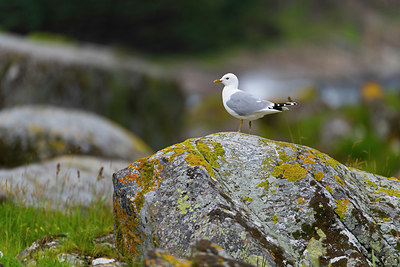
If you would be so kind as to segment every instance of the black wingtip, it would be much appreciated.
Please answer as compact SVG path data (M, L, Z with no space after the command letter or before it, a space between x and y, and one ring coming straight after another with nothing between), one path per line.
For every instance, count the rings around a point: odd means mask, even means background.
M286 102L284 103L275 103L273 107L271 108L282 111L283 110L287 110L289 109L285 107L288 106L293 106L298 104L295 102Z

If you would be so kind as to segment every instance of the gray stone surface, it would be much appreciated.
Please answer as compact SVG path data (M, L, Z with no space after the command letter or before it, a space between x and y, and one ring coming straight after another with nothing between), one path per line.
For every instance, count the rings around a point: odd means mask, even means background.
M47 106L20 106L0 111L0 166L11 167L42 160L48 159L56 156L68 154L92 155L98 157L113 159L127 160L131 161L149 155L151 150L138 138L128 131L107 119L101 117L97 115L81 111Z
M68 206L80 205L81 206L87 206L102 197L111 208L112 205L112 182L110 178L115 171L128 165L128 161L116 160L107 160L94 157L84 156L61 156L51 160L10 169L0 169L0 195L4 195L18 202L29 205L42 206L63 209Z
M306 147L238 133L219 133L200 138L190 139L162 150L152 156L138 161L113 175L116 246L126 256L138 256L155 247L166 249L170 253L177 256L188 256L190 245L197 240L207 239L220 246L235 259L241 259L253 265L262 262L264 266L369 266L374 259L377 266L396 266L400 264L400 243L399 239L400 219L400 180L393 177L387 178L347 167L319 151Z
M0 109L12 107L16 105L46 104L89 111L105 116L119 123L137 134L153 147L158 147L178 141L181 129L182 113L184 107L184 97L180 86L176 80L165 74L165 70L143 59L107 48L103 46L53 43L44 40L37 42L24 38L0 33Z

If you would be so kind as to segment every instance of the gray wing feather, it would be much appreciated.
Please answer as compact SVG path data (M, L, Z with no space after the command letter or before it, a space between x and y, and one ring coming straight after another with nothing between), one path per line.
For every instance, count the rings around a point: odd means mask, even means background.
M254 113L266 108L271 107L273 107L274 103L264 100L262 100L252 95L245 92L238 92L233 94L232 94L230 98L226 103L228 107L234 111L239 115L245 115Z

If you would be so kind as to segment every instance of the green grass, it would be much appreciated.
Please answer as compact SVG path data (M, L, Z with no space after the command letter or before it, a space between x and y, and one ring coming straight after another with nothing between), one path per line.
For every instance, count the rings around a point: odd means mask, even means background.
M15 257L20 251L29 246L35 241L46 236L56 234L67 234L56 251L47 251L38 253L33 256L38 262L40 266L68 266L68 264L58 262L56 254L63 252L75 252L81 255L89 255L93 257L98 257L105 256L119 258L117 252L108 247L93 243L93 238L109 234L113 229L113 217L111 208L106 206L104 200L100 200L91 204L89 208L81 207L68 208L64 212L44 208L26 207L7 201L0 205L0 248L4 255L0 261L6 266L21 266Z

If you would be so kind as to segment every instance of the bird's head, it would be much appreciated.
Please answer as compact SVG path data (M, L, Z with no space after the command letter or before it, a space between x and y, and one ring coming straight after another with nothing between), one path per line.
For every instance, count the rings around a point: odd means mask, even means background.
M218 79L213 82L215 83L220 82L224 84L226 86L235 85L237 89L239 81L238 80L237 76L232 73L228 73L224 75L223 75L221 79Z

